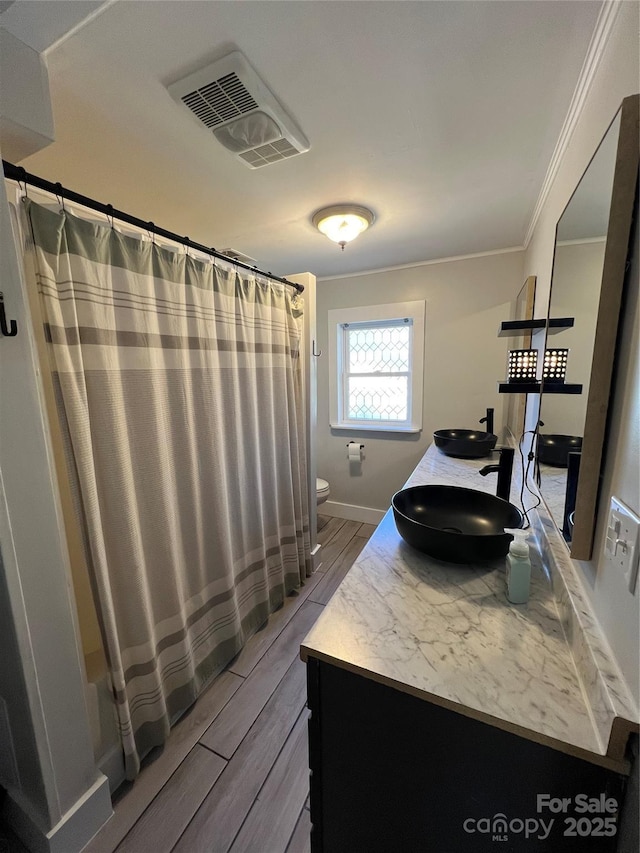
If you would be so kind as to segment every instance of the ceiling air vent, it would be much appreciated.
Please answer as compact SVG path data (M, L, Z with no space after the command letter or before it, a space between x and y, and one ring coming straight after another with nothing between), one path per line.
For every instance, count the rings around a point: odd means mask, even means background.
M249 266L254 267L257 265L257 260L239 251L232 248L226 248L221 251L227 257Z
M212 131L218 142L234 153L248 166L255 169L308 151L310 146L306 137L259 77L241 52L235 51L218 61L167 87L172 97L190 110L202 124Z

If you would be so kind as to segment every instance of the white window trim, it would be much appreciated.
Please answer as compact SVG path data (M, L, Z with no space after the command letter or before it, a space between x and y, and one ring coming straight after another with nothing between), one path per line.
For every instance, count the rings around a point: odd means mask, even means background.
M350 308L333 309L328 311L330 419L330 428L341 430L416 433L422 431L423 407L423 382L425 315L425 300ZM408 422L386 421L367 422L363 420L357 421L344 419L343 410L343 382L342 371L343 343L342 326L346 323L357 323L398 320L411 317L412 323L411 372L411 385L409 391L409 407L410 411Z

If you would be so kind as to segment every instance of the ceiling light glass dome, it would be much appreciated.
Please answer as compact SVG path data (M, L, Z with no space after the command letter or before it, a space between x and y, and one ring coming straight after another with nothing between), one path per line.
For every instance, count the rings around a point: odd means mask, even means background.
M358 205L342 204L320 209L312 217L312 224L330 239L340 245L343 250L346 243L351 241L364 231L374 222L375 216L369 209Z

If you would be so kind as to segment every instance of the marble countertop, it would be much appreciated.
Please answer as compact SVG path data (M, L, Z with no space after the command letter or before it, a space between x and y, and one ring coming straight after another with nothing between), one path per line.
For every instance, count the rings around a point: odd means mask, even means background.
M302 658L316 657L513 733L616 770L624 770L623 763L608 757L587 705L569 645L566 641L550 582L533 542L531 597L526 605L511 605L505 595L505 559L477 565L455 565L439 562L407 546L399 535L390 509L302 644ZM477 471L491 460L460 460L446 457L432 444L406 484L444 483L494 492L497 474L481 477Z

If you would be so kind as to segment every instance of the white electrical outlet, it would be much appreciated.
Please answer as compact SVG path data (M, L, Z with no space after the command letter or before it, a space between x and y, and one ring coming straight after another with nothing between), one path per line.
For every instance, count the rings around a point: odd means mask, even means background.
M621 571L630 592L634 595L636 587L640 554L639 544L640 518L616 498L612 496L611 501L605 544L605 553L612 564Z

